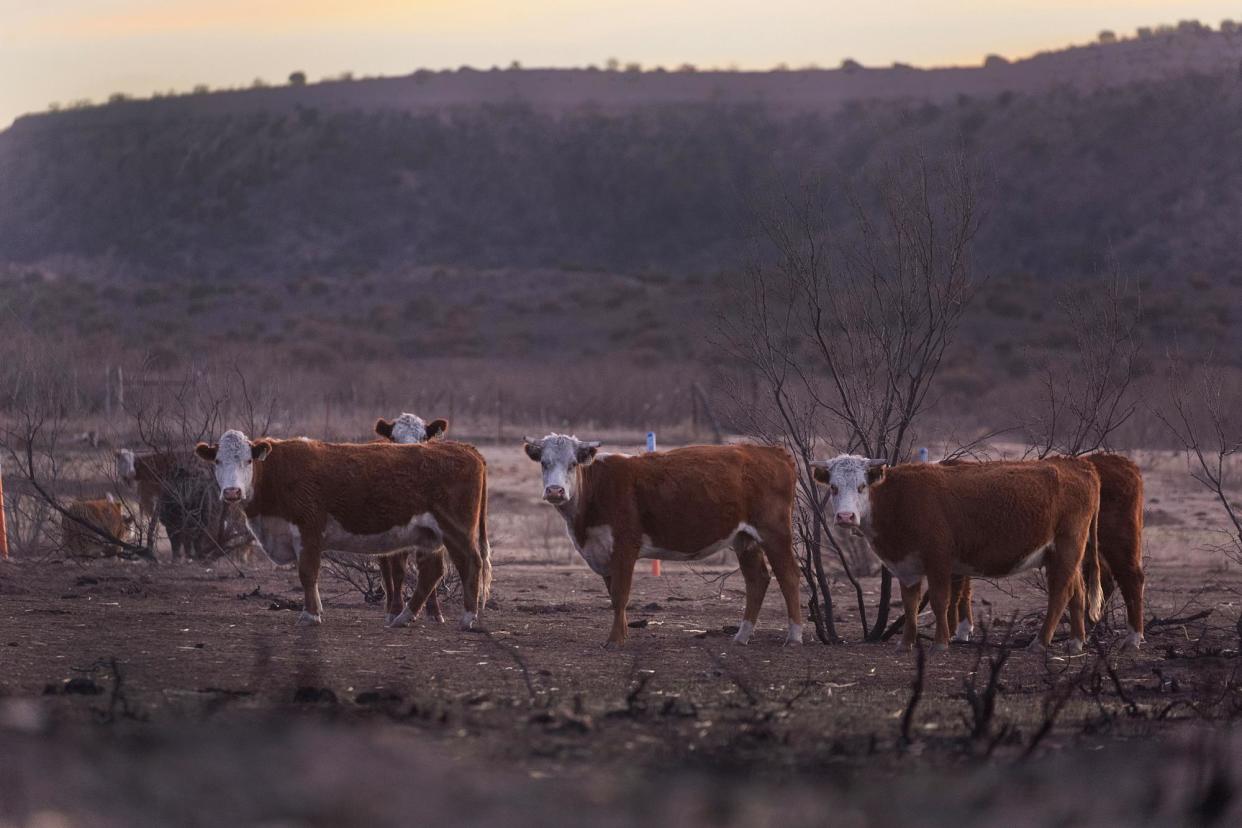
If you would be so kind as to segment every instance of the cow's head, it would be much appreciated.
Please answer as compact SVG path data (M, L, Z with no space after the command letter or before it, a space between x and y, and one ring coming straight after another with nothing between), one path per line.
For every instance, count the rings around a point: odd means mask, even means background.
M131 484L136 478L135 455L133 451L127 448L121 448L115 454L115 468L117 479Z
M203 461L214 465L214 474L221 493L221 499L229 504L249 501L253 496L254 474L254 463L266 458L272 447L271 442L266 440L251 441L241 431L231 430L224 433L217 444L198 443L195 449L196 455Z
M410 444L426 442L448 431L448 420L436 419L427 424L415 414L403 413L393 420L379 418L375 425L375 433L395 443Z
M870 499L867 488L883 479L888 461L881 459L872 459L855 455L841 455L836 458L812 463L814 477L817 482L828 487L830 495L829 502L837 526L858 527L870 518Z
M525 437L525 453L534 461L542 464L543 499L554 505L565 505L574 498L577 479L576 469L594 461L600 443L596 441L588 442L580 441L576 437L556 434L551 434L539 440Z

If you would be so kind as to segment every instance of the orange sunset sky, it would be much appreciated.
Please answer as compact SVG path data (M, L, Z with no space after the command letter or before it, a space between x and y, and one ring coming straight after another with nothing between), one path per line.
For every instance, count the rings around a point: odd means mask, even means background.
M582 66L602 63L609 58L672 67L687 61L705 67L767 68L777 64L835 66L848 56L870 65L886 65L898 60L918 65L975 64L991 52L1013 57L1093 39L1101 28L1131 34L1135 27L1195 18L1215 26L1223 18L1242 18L1242 2L1153 2L1142 0L889 0L879 3L820 0L512 0L40 0L0 0L0 129L21 113L84 98L100 100L117 91L142 97L158 90L247 85L256 78L282 83L291 70L303 69L312 80L348 70L357 74L406 74L418 68L490 67L518 60L525 66Z

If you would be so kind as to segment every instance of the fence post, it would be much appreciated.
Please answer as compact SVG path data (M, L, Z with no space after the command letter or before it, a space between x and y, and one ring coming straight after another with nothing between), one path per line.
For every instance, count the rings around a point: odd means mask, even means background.
M656 435L654 431L649 431L646 436L646 452L656 452ZM661 576L661 561L658 559L653 559L652 564L652 576Z
M9 554L6 523L4 505L3 480L2 464L0 464L0 560L9 560Z

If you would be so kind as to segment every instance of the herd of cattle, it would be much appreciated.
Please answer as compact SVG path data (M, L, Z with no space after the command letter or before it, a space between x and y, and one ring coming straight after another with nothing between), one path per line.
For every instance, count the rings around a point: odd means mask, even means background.
M461 577L464 609L460 628L470 629L487 603L493 575L487 532L487 473L484 458L472 445L443 439L448 422L405 415L375 423L379 440L368 443L328 443L305 438L252 440L236 429L193 449L199 466L187 455L117 453L117 474L135 488L142 518L166 527L175 557L200 555L207 544L221 550L256 543L278 564L296 564L305 597L299 624L320 624L323 612L317 581L324 552L376 556L381 568L388 626L404 627L422 612L443 621L435 594L449 558ZM925 580L935 623L935 649L972 635L970 578L997 578L1043 567L1047 587L1047 615L1032 647L1048 648L1065 611L1069 613L1069 651L1082 651L1088 620L1097 621L1105 598L1118 587L1126 604L1129 630L1123 645L1135 648L1143 641L1142 478L1137 465L1117 454L1039 460L888 465L886 461L848 455L811 463L812 476L825 490L826 512L838 530L861 534L899 583L906 617L901 646L913 647ZM627 636L626 609L636 562L643 558L692 562L732 548L745 582L745 607L734 641L749 642L773 574L780 588L787 612L786 644L803 643L800 578L791 529L798 482L793 458L782 448L753 445L695 446L636 455L598 453L598 443L552 434L525 442L525 453L542 467L542 498L561 514L573 544L590 568L602 577L614 611L607 647L620 645ZM112 496L72 504L65 519L66 547L77 552L91 541L86 523L122 538L129 519ZM408 554L416 555L417 579L411 596L402 600Z

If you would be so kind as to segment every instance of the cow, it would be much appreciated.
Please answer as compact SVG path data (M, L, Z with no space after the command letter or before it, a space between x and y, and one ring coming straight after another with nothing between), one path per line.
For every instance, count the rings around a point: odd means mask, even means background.
M443 418L425 422L416 415L408 412L401 414L393 420L378 418L373 430L380 438L401 444L413 444L425 442L447 433L449 422ZM387 613L389 622L401 612L403 591L408 553L399 552L393 555L380 557L379 562L386 599ZM441 623L445 621L438 600L438 590L433 590L429 595L426 606L426 612L429 618Z
M201 460L212 465L222 501L243 507L247 518L277 518L293 525L301 545L297 571L306 597L298 625L321 625L323 612L317 584L323 548L364 555L386 555L404 549L417 554L419 575L413 596L389 626L400 627L410 624L444 574L444 560L439 551L444 546L461 576L465 609L460 628L472 628L490 592L491 566L486 530L486 465L480 453L470 445L446 442L406 445L377 442L363 444L329 443L306 439L251 441L244 433L230 429L215 444L199 443L194 451Z
M1093 465L1081 459L1065 458L998 464L910 464L891 467L883 460L844 454L830 460L812 462L815 481L827 487L836 526L862 532L880 559L900 583L906 619L900 646L909 650L917 640L917 618L924 577L936 622L934 651L947 650L950 641L949 614L953 575L1002 577L1044 566L1047 584L1048 610L1040 633L1032 642L1033 649L1046 649L1067 606L1070 612L1071 637L1067 649L1081 653L1086 636L1084 615L1098 620L1102 599L1097 540L1100 504L1100 478Z
M1123 649L1138 649L1144 641L1143 601L1145 580L1142 563L1143 497L1143 480L1141 471L1135 463L1122 455L1100 452L1081 457L1094 467L1100 479L1099 548L1103 596L1106 601L1119 588L1127 610L1128 632L1121 645ZM973 620L971 608L971 585L969 576L954 576L949 623L957 628L953 640L968 641L973 630ZM949 461L956 464L964 461Z
M154 452L138 456L130 449L124 448L115 452L117 478L135 488L139 504L139 513L147 530L148 543L154 547L155 525L162 525L168 535L173 560L211 557L254 540L243 520L223 505L213 491L214 485L211 475L189 452Z
M131 534L133 519L131 515L125 513L120 503L109 492L105 499L77 500L70 504L62 518L63 547L68 555L76 557L87 557L96 554L103 557L113 553L114 546L91 527L93 527L119 541L128 541Z
M542 496L565 520L569 537L590 568L603 579L613 607L613 623L605 647L620 647L627 635L626 611L635 563L640 558L688 561L699 560L731 547L735 551L746 585L745 609L734 642L746 645L752 636L770 579L766 559L779 582L789 615L785 644L802 644L802 620L799 591L799 571L792 544L792 516L796 477L792 458L781 448L748 445L694 446L639 455L597 454L599 444L555 433L538 440L525 438L525 453L542 467Z

